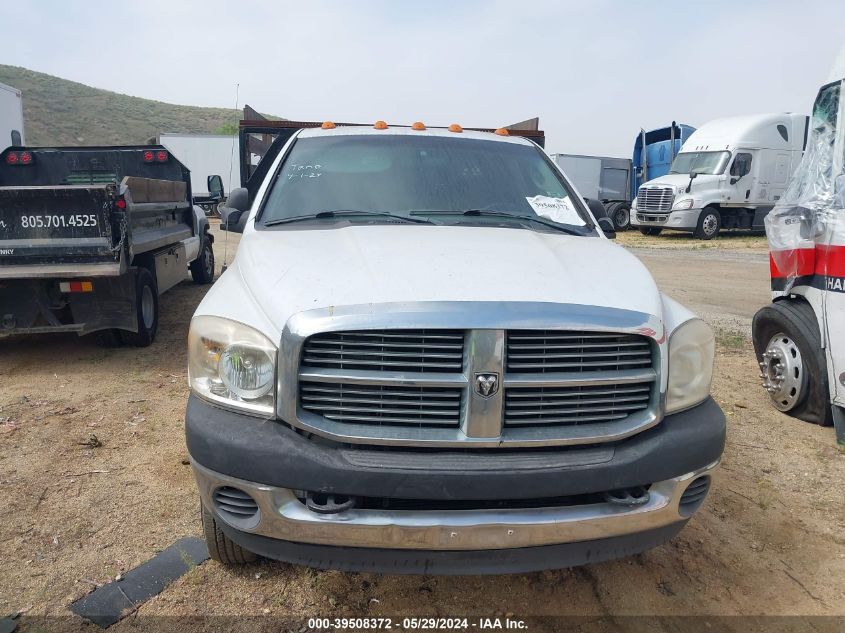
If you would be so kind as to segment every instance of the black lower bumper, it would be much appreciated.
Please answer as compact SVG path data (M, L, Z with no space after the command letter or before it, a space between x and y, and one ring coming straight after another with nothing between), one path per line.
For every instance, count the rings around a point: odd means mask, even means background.
M266 421L217 408L191 395L186 414L187 447L192 458L207 469L242 480L291 489L330 492L353 496L448 500L530 499L585 494L649 484L683 475L719 460L725 441L725 416L712 398L692 409L666 417L659 425L613 445L526 450L444 451L433 452L398 448L389 450L312 441L279 422Z
M524 573L581 566L634 555L663 544L677 534L685 525L685 520L674 524L638 533L580 542L513 549L438 551L343 547L297 543L270 538L236 530L224 523L218 524L228 537L246 549L267 558L316 568L355 572L394 574L469 575Z

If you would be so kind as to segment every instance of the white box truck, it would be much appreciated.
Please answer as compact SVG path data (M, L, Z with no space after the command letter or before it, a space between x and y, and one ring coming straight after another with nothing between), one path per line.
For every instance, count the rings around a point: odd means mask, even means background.
M657 235L664 229L692 232L700 239L713 239L723 229L762 229L765 216L781 198L806 146L808 116L791 113L781 113L732 117L714 120L701 127L689 137L674 160L668 174L647 182L639 188L630 223L646 234Z
M23 121L22 96L20 91L10 86L0 83L0 152L10 146L21 146L25 144Z
M845 444L845 125L845 101L842 97L845 80L845 51L844 47L827 83L821 87L815 101L806 152L783 197L767 217L765 222L771 257L772 303L762 308L753 319L753 340L764 386L776 408L793 417L821 425L835 425L838 443Z
M239 176L238 166L239 162L239 148L237 136L205 134L180 134L167 133L159 135L159 141L182 163L191 171L191 185L194 196L194 203L200 206L208 212L213 212L221 200L225 198L225 192L231 190L231 178Z

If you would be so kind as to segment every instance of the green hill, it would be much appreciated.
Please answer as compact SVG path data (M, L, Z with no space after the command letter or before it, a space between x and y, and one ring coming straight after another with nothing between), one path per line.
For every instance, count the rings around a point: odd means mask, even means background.
M22 90L26 141L28 145L103 145L142 144L161 133L212 133L236 129L239 114L232 109L175 105L116 93L15 66L0 65L0 82Z

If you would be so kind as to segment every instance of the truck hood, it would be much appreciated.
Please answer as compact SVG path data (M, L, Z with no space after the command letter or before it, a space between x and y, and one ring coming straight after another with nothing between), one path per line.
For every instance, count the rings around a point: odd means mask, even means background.
M668 185L676 188L681 188L682 193L677 195L682 195L690 181L689 174L667 174L644 183L642 186L648 187L653 185L658 186L664 186ZM692 182L691 192L695 193L696 189L703 189L717 186L719 181L722 176L718 175L703 174L696 177Z
M406 225L356 225L314 230L249 230L242 238L233 267L221 281L238 270L250 296L274 327L281 331L289 318L297 312L320 308L379 303L441 301L459 302L476 301L545 302L610 307L641 312L661 319L661 298L651 275L635 256L608 240L513 228Z

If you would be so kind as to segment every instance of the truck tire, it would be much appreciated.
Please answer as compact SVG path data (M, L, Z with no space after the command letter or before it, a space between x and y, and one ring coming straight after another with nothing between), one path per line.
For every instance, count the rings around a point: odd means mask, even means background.
M201 503L201 518L203 531L210 557L214 560L228 566L238 566L256 561L258 557L255 553L248 551L230 539L218 526L212 514Z
M211 284L214 280L215 262L212 242L209 240L207 235L204 235L199 256L190 265L190 271L194 282L198 284Z
M657 236L661 234L663 228L651 227L641 227L640 230L641 234L648 236Z
M630 206L624 202L616 202L608 205L607 214L612 221L617 232L626 231L630 226Z
M154 340L158 325L159 315L158 293L154 277L147 268L139 268L136 277L136 313L138 332L121 331L121 336L126 344L141 347L149 346Z
M818 323L812 307L804 301L782 300L764 307L755 314L752 327L753 344L763 380L774 406L786 414L808 422L824 426L832 425L832 409L830 404L826 360L822 351Z
M721 227L721 216L718 210L712 207L706 207L699 215L697 226L694 235L697 239L708 240L718 237Z

